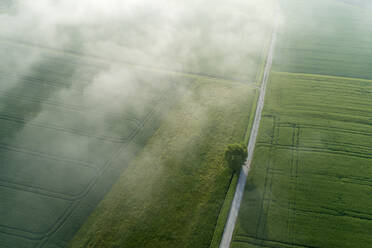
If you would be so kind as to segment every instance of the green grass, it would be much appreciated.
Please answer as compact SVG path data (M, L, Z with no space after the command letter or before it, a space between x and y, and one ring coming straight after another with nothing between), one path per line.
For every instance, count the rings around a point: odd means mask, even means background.
M317 248L340 247L368 247L372 241L370 233L372 226L372 213L370 191L372 184L372 170L370 166L372 159L372 140L371 113L372 81L328 76L272 72L251 172L248 179L235 233L232 247L313 247Z
M229 213L230 209L234 196L238 180L238 174L234 173L231 180L225 199L219 214L213 236L212 240L209 247L212 248L218 248L220 244L222 237Z
M282 18L274 60L273 70L268 87L265 105L251 171L249 175L239 216L232 243L233 248L253 248L264 247L287 248L369 247L371 242L372 214L370 192L372 173L370 166L372 157L371 98L372 91L371 56L371 10L366 8L368 1L344 1L328 0L322 1L280 0Z
M250 111L256 89L244 84L234 83L225 83L210 81L199 81L170 112L159 129L153 136L139 155L120 177L117 182L85 223L73 240L70 247L208 247L212 239L220 209L224 202L230 182L231 172L223 162L223 152L228 144L243 141L246 127L250 118ZM230 197L234 194L231 189L226 197ZM221 210L226 214L227 205Z
M370 24L372 21L371 9L360 7L371 3L367 0L354 1L320 0L306 1L308 0L281 0L282 25L280 27L273 68L274 70L298 73L302 73L317 74L372 79L372 71L370 70L372 63L372 27ZM346 2L355 3L350 4Z
M105 231L95 226L83 237L81 233L87 231L86 224L75 240L101 247L125 243L129 247L208 247L215 231L221 233L234 189L235 176L230 185L231 173L223 165L222 154L227 144L246 141L249 136L258 91L247 83L257 83L268 37L271 28L263 18L271 18L272 12L269 1L264 17L256 10L247 14L260 1L245 3L237 0L212 2L217 9L211 14L208 4L195 8L187 3L186 9L191 7L192 19L185 15L173 22L162 20L161 11L150 18L112 19L95 26L94 30L104 30L105 35L97 40L85 37L86 24L78 23L62 27L58 34L59 45L40 38L36 27L32 35L15 33L7 29L0 35L0 81L0 197L4 207L0 207L0 246L21 248L40 247L65 247L120 176L118 186L107 196L87 223L102 213L96 220L103 224ZM0 4L0 18L17 22L16 18L33 15L28 9L7 0ZM114 208L105 212L100 210L111 201ZM117 189L120 185L129 186L124 193ZM100 47L106 41L114 46ZM117 32L118 26L127 32ZM172 115L166 117L172 107ZM173 107L182 98L182 102Z
M232 179L227 193L223 204L219 214L214 233L210 246L210 248L215 248L219 247L222 237L223 233L230 209L234 196L238 179L238 175L234 174ZM253 103L251 106L250 117L246 130L243 143L247 145L249 141L251 133L251 129L254 121L256 111L258 96L259 98L259 89L255 93ZM270 39L268 39L268 43L263 48L261 58L261 69L257 71L255 86L259 87L261 84L265 66L266 64L266 57L264 56L267 52L269 45Z
M120 90L110 91L111 87L115 80L101 79L96 75L116 75L111 71L107 72L107 64L84 57L44 52L40 54L41 58L28 69L21 73L3 61L0 65L0 168L1 201L4 206L0 208L0 233L1 247L42 247L65 246L109 189L118 177L159 126L162 118L195 79L152 71L147 71L146 75L140 70L130 67L120 66ZM8 43L0 53L14 52L23 54L33 53L35 48L25 47L18 50Z

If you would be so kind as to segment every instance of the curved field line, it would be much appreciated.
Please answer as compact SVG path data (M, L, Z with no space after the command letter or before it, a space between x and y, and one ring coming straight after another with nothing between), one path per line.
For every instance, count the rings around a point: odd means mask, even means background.
M332 114L338 116L347 116L354 117L356 116L366 118L370 118L372 114L372 111L364 110L358 108L346 107L342 108L342 107L329 106L329 103L319 104L311 104L311 105L304 103L297 103L296 106L291 105L293 106L288 105L288 110L292 110L298 112L305 111L317 113L322 114ZM325 109L323 108L328 107L328 109L333 109L333 111L319 111Z
M344 133L359 134L359 135L372 136L372 132L365 132L349 129L345 129L337 127L325 126L318 125L314 124L300 124L297 126L300 126L302 128L308 128L322 130L331 131L335 131Z
M123 152L125 148L137 135L137 134L141 132L145 125L152 117L156 111L157 107L154 107L146 116L144 120L133 135L129 142L122 144L112 155L105 163L105 165L97 172L97 176L91 181L84 191L79 196L74 199L72 204L52 227L48 231L44 233L39 235L39 237L30 237L30 232L23 232L23 234L16 234L8 231L0 230L0 232L10 235L18 236L26 239L33 240L39 240L41 241L37 247L44 247L47 243L50 236L55 233L58 229L62 227L65 222L71 215L75 209L79 205L79 201L88 194L90 190L101 176L110 166L115 159ZM167 98L165 93L159 102L159 104ZM1 149L1 143L0 146Z
M49 98L45 98L25 96L16 95L7 93L6 91L0 90L1 95L12 97L20 99L24 98L24 100L39 102L44 101L41 103L44 103L55 106L68 109L82 112L85 110L78 105L66 104L61 102L55 101L50 101ZM37 84L41 85L40 84L53 87L57 87L59 85L55 85L47 83L46 83L42 81L38 80L36 81L29 81L30 85ZM94 97L97 95L87 94L82 90L70 88L68 89L85 95L83 96L90 96ZM121 114L113 112L110 112L109 115L117 116L121 116ZM134 117L130 117L130 119L137 120L138 122L138 119ZM155 101L159 101L161 99L155 99Z
M0 114L0 120L4 120L21 124L27 124L27 126L41 127L47 129L53 130L66 133L75 136L82 136L110 142L115 143L122 143L127 141L135 130L134 130L126 137L118 139L115 139L114 137L103 135L95 135L93 134L80 129L66 128L55 125L50 125L44 124L40 122L34 122L36 121L28 122L30 121L23 118L21 118L13 117ZM135 126L138 127L138 125Z
M27 185L27 184L17 182L17 183L10 181L2 179L0 179L0 187L24 191L41 195L55 199L59 199L67 201L73 201L79 199L79 195L81 195L81 193L74 195L72 195L56 191L47 190L47 189L40 187Z
M23 190L30 192L37 193L47 196L55 198L57 198L65 200L74 201L82 198L83 193L78 194L73 196L64 194L59 192L54 192L49 190L36 187L27 185L25 185L18 183L10 183L17 186L10 186L10 188L19 188L19 186L24 186ZM145 124L141 124L137 125L137 132L135 129L132 133L128 138L131 140L134 138L136 131L138 134L138 128L145 126L143 125ZM152 109L147 115L146 119L150 119L154 111ZM0 185L4 187L9 187L10 182L7 182L8 186L4 185ZM5 180L0 180L1 183L1 181L6 182ZM124 142L119 142L122 143ZM115 153L114 151L113 154ZM41 156L44 157L46 156Z
M305 245L299 244L295 244L287 242L279 241L275 240L265 239L254 237L247 235L245 235L239 234L237 240L234 240L234 242L241 243L245 243L252 244L257 246L266 247L273 248L271 247L285 248L289 247L298 248L317 248L319 247ZM272 243L271 245L267 244L265 244L262 242ZM246 238L250 239L252 241L248 241ZM256 244L259 243L261 244ZM240 236L240 240L239 238Z
M83 195L86 190L83 190L82 193L73 196L64 194L59 192L55 192L45 189L32 186L28 185L24 185L19 183L11 183L14 185L18 185L19 189L19 186L24 186L23 190L30 192L36 193L47 196L55 198L57 198L65 200L74 201L82 198L81 196ZM128 142L134 138L135 134L142 125L138 125L136 129L126 138L126 142ZM96 171L98 167L93 167L95 170L96 175L97 177L100 172L100 170ZM1 181L5 182L5 180L0 179L0 186L6 187L8 186L2 185L1 186ZM122 144L126 143L124 142L117 142ZM10 187L10 188L14 188L18 187L11 186ZM116 152L113 152L112 156ZM0 118L1 120L1 115ZM48 157L49 159L49 154Z
M99 112L95 112L84 110L84 108L79 106L79 105L66 104L61 102L56 101L52 101L47 98L33 97L16 95L5 93L3 93L5 92L0 90L0 96L3 96L8 97L12 99L16 99L22 101L34 102L51 106L58 108L65 109L77 112L93 114L97 116L110 116L123 118L123 116L125 120L129 120L135 122L136 122L137 127L140 123L140 120L133 116L126 115L128 116L126 117L119 113L113 112L104 112L106 113Z
M99 171L99 175L95 178L87 188L83 195L81 195L80 199L81 199L88 194L90 190L97 181L100 176L107 170L115 159L123 152L125 148L129 143L125 144L123 144L113 155L105 164L105 166ZM78 204L75 200L74 206L72 206L70 210L66 216L64 217L62 222L58 224L58 222L45 236L49 237L54 233L60 228L61 228L63 224L71 215L76 207L77 207ZM140 132L141 132L147 122L151 119L153 115L156 111L156 107L154 107L148 114L142 124L140 128L138 128L138 132L133 136L132 141L136 135ZM47 240L45 243L40 245L39 247L43 247L47 244ZM165 95L162 100L166 99Z
M76 79L71 82L71 84L68 84L63 81L49 80L42 79L31 75L31 76L26 74L22 75L15 74L11 75L9 73L6 75L2 75L0 71L0 77L7 79L18 79L18 77L20 81L27 82L31 84L39 84L48 85L46 86L61 88L62 86L67 88L70 90L78 92L83 92L83 89L80 87L76 87L72 82L77 82L81 83L82 81Z
M306 151L312 152L327 153L332 154L349 156L363 158L370 159L372 158L372 154L370 153L363 153L353 152L335 149L330 148L312 147L298 147L298 150L301 151L308 152ZM274 146L278 148L285 149L290 149L288 150L295 149L289 145L283 145L275 144ZM268 147L272 146L271 144L263 142L257 142L257 147L261 146L264 147Z
M278 71L274 71L273 69L272 73L275 74L283 75L292 77L296 77L300 76L306 79L313 77L311 78L319 78L321 81L326 81L321 79L328 79L353 81L361 82L365 82L372 83L372 80L368 79L360 78L347 77L335 76L318 74L306 73L297 73Z
M132 63L132 62L115 59L111 59L104 57L96 55L86 54L70 50L64 50L45 46L39 45L24 41L16 40L9 38L0 36L0 42L6 42L12 44L16 44L24 46L29 46L35 48L43 49L49 51L49 52L60 53L68 55L75 56L79 58L83 58L101 61L108 63L118 64L122 64L133 68L142 70L159 72L168 74L184 76L194 78L200 78L210 80L228 82L243 83L247 82L237 80L233 78L206 74L187 71L182 71L167 69L169 68L156 67L149 65L144 65Z
M269 153L267 163L264 182L264 187L262 195L262 201L258 216L258 220L256 228L256 236L263 236L266 226L266 224L267 214L270 207L271 202L271 198L270 197L266 197L268 191L267 189L269 184L269 192L272 192L272 183L275 173L273 173L272 166L274 164L274 160L272 154L273 154L273 150L274 144L276 141L276 136L279 136L279 128L277 128L277 118L273 117L273 121L272 134L270 142L272 145L269 149ZM263 221L263 227L260 226ZM262 221L262 217L263 218L265 219ZM267 199L267 201L264 200ZM260 233L261 230L261 235Z
M83 167L87 167L95 169L97 169L97 167L96 166L92 166L93 163L88 163L83 161L67 158L54 155L52 155L36 151L29 149L22 148L10 146L11 145L5 144L0 142L0 149L27 154L40 157L44 157L50 159L58 161L73 163L79 166Z
M355 144L348 143L344 142L346 143L331 142L323 141L321 142L323 143L319 144L319 140L313 139L308 139L304 138L306 139L301 139L309 143L315 145L320 145L336 146L336 147L339 146L351 148L354 148L360 150L372 150L372 147L370 146L355 145ZM349 151L347 150L341 150L344 151Z
M26 230L21 228L11 227L0 224L0 233L4 233L2 232L6 233L9 235L13 235L15 234L10 232L13 231L24 233L22 234L17 234L14 236L22 237L26 239L33 240L42 240L45 232L34 232ZM63 214L59 217L58 216L57 221L58 223L67 212L68 212L69 208L66 208L66 209ZM73 205L74 204L73 202L69 205ZM1 230L1 229L5 229L3 230ZM7 229L8 232L6 232Z

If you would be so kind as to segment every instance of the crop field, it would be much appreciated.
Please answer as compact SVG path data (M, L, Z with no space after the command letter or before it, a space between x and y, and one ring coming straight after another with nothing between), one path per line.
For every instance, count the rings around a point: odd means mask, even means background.
M368 247L372 240L370 233L372 226L372 213L370 191L372 184L371 154L372 148L370 120L372 104L369 100L372 93L372 81L312 75L280 73L275 72L272 75L259 136L257 143L253 168L249 177L232 247Z
M342 76L368 79L372 79L372 73L371 69L372 63L372 20L371 9L363 7L371 2L367 0L354 1L328 0L316 0L312 1L296 0L281 0L280 4L283 17L277 43L276 53L272 70L290 72Z
M232 172L224 165L223 152L227 144L243 141L254 104L255 94L257 89L247 84L209 81L202 80L194 83L191 89L166 117L164 122L147 144L142 152L122 175L109 193L98 206L75 237L70 247L208 247L213 235L218 215L228 187Z
M256 248L261 247L290 248L369 247L372 242L372 204L371 199L372 165L371 114L372 105L371 46L370 16L371 10L366 7L367 1L303 1L281 0L280 4L283 17L275 53L273 69L268 86L265 105L251 170L248 179L231 248Z
M168 219L168 224L162 232L155 228L155 222L148 207L142 210L145 218L134 221L137 211L135 207L144 202L134 201L128 205L128 210L117 217L130 222L129 226L122 227L125 231L132 230L126 237L116 240L131 247L136 244L156 245L161 248L167 238L170 243L186 247L198 231L194 244L202 248L211 241L219 212L231 179L231 172L223 165L222 158L223 150L227 144L244 140L251 117L257 92L254 84L216 78L205 75L174 71L133 64L14 40L2 39L0 43L2 57L14 58L21 55L32 58L34 52L38 55L29 68L16 69L18 65L12 60L0 61L0 173L0 194L3 205L0 209L0 247L66 247L73 236L118 178L132 178L127 186L130 190L140 178L140 173L144 173L146 183L161 178L164 185L170 175L150 175L145 172L149 163L134 162L127 173L127 167L142 149L160 125L164 128L151 140L162 143L157 148L167 151L174 156L157 158L160 164L179 161L175 171L168 169L174 177L173 182L182 187L199 183L192 195L186 192L178 198L174 197L175 192L163 191L162 200L158 199L159 207L169 205L169 209L159 214L159 218ZM160 124L178 98L186 94L186 99L177 107L183 111L179 114L174 110L165 124ZM173 128L175 135L171 143L180 142L174 151L163 142L171 138L166 130ZM115 222L107 217L104 230L119 235ZM126 193L120 204L126 204L128 199L142 193L140 183L138 192ZM102 82L110 82L112 74L122 79L106 86ZM172 234L170 229L181 224L186 228ZM77 248L86 237L79 234L75 240ZM111 243L104 233L100 245ZM148 160L149 152L145 152L137 160ZM113 210L109 208L107 212L99 210L95 211L104 216ZM143 236L146 224L152 235ZM148 144L150 153L161 152ZM114 210L116 205L106 199L102 204L111 204ZM107 198L118 193L115 187ZM159 241L155 242L153 235L159 235ZM179 210L183 213L175 219ZM192 122L187 123L190 114ZM114 87L123 89L117 92ZM154 201L148 200L147 206ZM87 220L96 219L95 215ZM94 225L92 230L98 231Z
M104 35L113 35L112 40L107 42L114 42L120 52L114 53L101 44L101 37L86 41L88 45L84 46L73 40L61 49L65 52L93 57L161 70L190 73L197 75L244 82L258 82L258 73L263 62L267 41L271 31L271 23L261 16L257 7L259 0L252 0L248 2L249 9L241 5L240 0L233 0L228 3L222 0L213 1L216 11L211 15L208 5L208 1L200 5L195 6L191 3L181 3L180 9L187 9L192 8L193 18L186 16L180 16L178 20L170 26L163 27L164 23L156 14L147 19L141 17L132 21L129 17L123 16L124 20L109 23L110 27L101 25L109 25L105 23L101 23L97 29L102 28L107 29ZM39 37L29 34L25 37L10 30L9 34L5 32L0 34L1 41L13 42L34 45L45 49L52 50L56 47L53 43L41 42ZM18 1L8 0L1 0L5 2L0 4L0 21L4 19L1 11L11 12L13 6ZM265 16L271 18L273 10L272 5L273 0L267 0ZM73 27L83 32L86 27L82 24L82 27ZM119 34L116 29L121 25L123 29ZM0 23L0 29L6 29L1 26L6 25L5 21ZM158 46L165 46L158 49L166 49L165 51L156 49ZM150 30L144 30L143 26L148 26ZM248 14L252 10L258 13ZM97 36L102 35L98 30ZM163 45L162 42L171 42ZM137 25L131 25L134 21Z
M1 198L0 219L0 247L63 247L97 203L112 185L120 172L127 167L129 161L158 127L161 118L180 94L194 79L135 69L121 66L121 73L135 77L136 84L130 89L120 92L106 92L104 88L98 91L93 88L97 86L92 80L94 75L105 70L106 63L67 54L54 54L50 52L43 52L41 59L30 68L29 72L22 75L13 74L6 68L0 68L0 98L0 194ZM3 51L15 50L26 53L39 48L7 44L1 44ZM151 82L147 81L151 74ZM142 88L139 92L135 87Z
M30 1L4 0L0 2L0 248L124 247L208 247L213 239L218 243L231 199L236 179L223 161L224 150L229 143L246 142L253 119L259 85L272 27L272 0L259 5L257 0L246 2L238 0L196 1L189 2L161 0L155 5L150 0L130 1L70 1Z

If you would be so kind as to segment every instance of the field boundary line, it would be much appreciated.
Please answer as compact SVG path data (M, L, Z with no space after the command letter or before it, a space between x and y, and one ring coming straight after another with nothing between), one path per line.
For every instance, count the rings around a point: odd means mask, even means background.
M331 154L348 156L362 158L366 159L370 159L372 158L372 154L367 152L363 153L357 152L353 152L328 148L317 147L309 146L301 146L297 148L299 151L306 152L311 152L326 153ZM279 149L285 149L289 150L296 149L290 145L273 145L269 143L262 142L258 142L260 143L257 143L257 147L267 147L274 146Z
M272 70L271 73L275 74L292 76L296 76L311 77L321 78L328 79L341 79L351 81L355 81L372 83L372 79L357 78L351 77L347 77L328 75L317 74L305 73L295 73L291 72L279 71Z
M17 236L22 237L26 239L33 240L40 240L36 247L40 248L45 246L51 236L64 224L74 211L79 204L80 200L86 196L90 191L90 190L104 173L110 167L112 163L124 150L142 130L145 124L143 123L139 126L138 126L135 132L129 141L125 143L121 143L119 148L115 150L105 162L102 168L96 168L96 173L95 177L91 180L82 192L71 200L71 204L52 226L44 233L36 233L40 236L35 237L33 232L23 231L23 234L19 234L9 233L9 235ZM155 107L150 111L148 112L145 118L144 122L147 122L152 117L156 107ZM9 228L5 226L0 226L0 233L5 233L1 229L15 230L19 232L19 229ZM36 194L40 194L40 192L32 192ZM49 196L53 198L55 197Z
M9 189L22 191L36 194L55 199L59 199L67 201L71 201L79 200L80 192L77 194L69 194L52 190L48 190L42 187L38 186L31 186L25 183L13 182L9 180L6 180L1 178L0 181L0 187ZM84 190L80 191L83 192ZM92 180L94 179L89 179Z
M36 151L21 147L14 147L0 142L0 150L6 150L10 151L15 152L32 155L32 156L36 156L64 162L69 162L77 165L78 166L90 168L97 169L97 167L92 165L94 163L90 163L83 161L59 156L45 153Z
M141 133L145 127L145 125L151 121L154 118L155 114L161 110L161 105L168 101L171 97L170 98L165 92L160 98L161 100L149 111L139 127L131 139L128 143L122 143L118 150L114 151L109 159L105 163L103 167L98 171L98 175L90 183L83 193L79 197L72 205L69 209L67 214L61 217L64 217L60 222L56 222L52 228L44 235L44 240L35 247L40 248L47 246L50 239L64 224L70 217L75 211L79 204L79 201L89 194L90 190L96 183L103 174L107 171L109 167L111 167L113 162L117 160L120 155L126 148L131 143L133 144L135 137ZM123 171L119 172L123 174Z
M18 40L13 39L8 37L0 36L0 42L14 44L24 46L32 47L45 50L51 52L59 54L64 54L81 58L90 59L101 61L105 62L109 64L123 64L132 68L163 73L179 76L183 76L196 79L199 78L209 80L224 82L247 84L252 83L252 82L236 79L218 76L186 71L173 70L168 68L160 67L154 67L150 65L144 65L138 64L128 61L117 59L113 59L107 58L97 55L81 53L71 50L66 50L40 45L30 42Z
M24 118L20 118L9 116L1 115L0 113L0 121L3 120L27 126L42 128L55 131L57 132L64 133L70 136L78 136L95 139L100 140L105 142L116 143L120 144L123 143L127 142L127 141L132 135L138 127L140 125L136 125L134 129L126 136L128 137L119 138L115 138L111 136L107 135L96 135L92 133L88 132L85 131L81 129L77 129L48 124L45 124L41 122L30 121Z
M321 130L332 131L338 132L355 134L368 136L372 136L372 132L365 132L357 130L342 128L330 126L325 126L313 124L307 124L303 123L305 124L298 124L298 126L302 128L315 129Z
M368 221L368 222L372 221L372 214L363 212L361 212L350 210L344 209L346 210L339 210L332 208L328 208L323 206L321 209L326 211L314 210L313 210L302 208L290 208L289 210L295 211L303 213L318 215L324 215L339 218L351 218L358 219L364 221ZM280 208L284 210L288 210L288 208L285 204L275 200L275 207ZM246 235L242 234L237 234L237 236L241 236L243 237Z
M46 85L50 87L55 87L59 88L64 87L68 87L70 91L71 90L79 92L83 92L84 90L83 88L74 86L73 83L69 84L65 82L65 80L58 81L58 78L57 80L53 79L54 80L48 79L49 80L43 79L42 79L33 75L27 74L12 74L14 75L9 74L5 75L0 71L0 78L9 79L14 79L21 78L21 82L26 82L32 84L41 84ZM82 80L75 79L77 80L73 80L74 82L85 83L90 82L86 79ZM56 72L51 72L54 73Z
M139 126L142 120L138 118L133 115L127 115L129 114L122 115L121 113L117 112L105 112L105 113L89 110L85 108L75 104L66 104L60 101L54 101L49 99L51 98L43 97L45 98L30 96L10 94L0 89L0 97L6 97L12 99L10 100L19 101L24 101L43 104L53 107L82 113L92 113L99 116L106 115L117 117L121 117L119 118L125 117L126 120L129 120L137 123L135 124ZM161 99L162 98L156 98L158 99L154 99L153 104L158 104Z
M276 247L281 247L285 248L289 247L302 248L317 248L319 247L305 245L299 244L293 244L288 242L278 241L274 240L257 238L247 235L238 235L236 236L241 237L241 240L237 240L233 242L246 243L257 245L258 242L260 242L260 246L265 247L273 248ZM250 239L251 241L250 243L249 240L242 240L245 239ZM267 244L262 243L264 242L267 242Z
M266 89L273 61L273 56L276 42L278 25L279 21L279 4L280 3L276 2L276 11L274 25L269 49L265 69L263 75L259 98L258 97L257 105L254 122L252 128L247 150L248 152L248 156L246 161L241 171L235 193L233 201L231 205L230 211L219 248L229 248L232 240L232 238L236 224L239 211L244 192L246 182L247 178L250 168L253 157L253 154L260 124L265 97Z

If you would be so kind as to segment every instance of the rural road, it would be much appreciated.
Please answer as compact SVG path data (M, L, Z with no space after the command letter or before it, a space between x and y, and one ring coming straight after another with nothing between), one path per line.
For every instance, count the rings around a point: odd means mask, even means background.
M256 112L254 122L252 127L251 134L247 149L248 153L247 159L241 171L238 182L234 197L224 231L221 242L219 248L229 248L231 242L239 211L243 195L246 182L247 176L248 175L253 157L256 141L260 124L262 112L264 106L264 102L267 84L269 77L272 65L274 52L277 36L277 32L279 21L279 3L277 3L277 7L274 28L272 34L271 41L269 49L266 63L263 76L263 80L261 86L259 98L257 104Z

